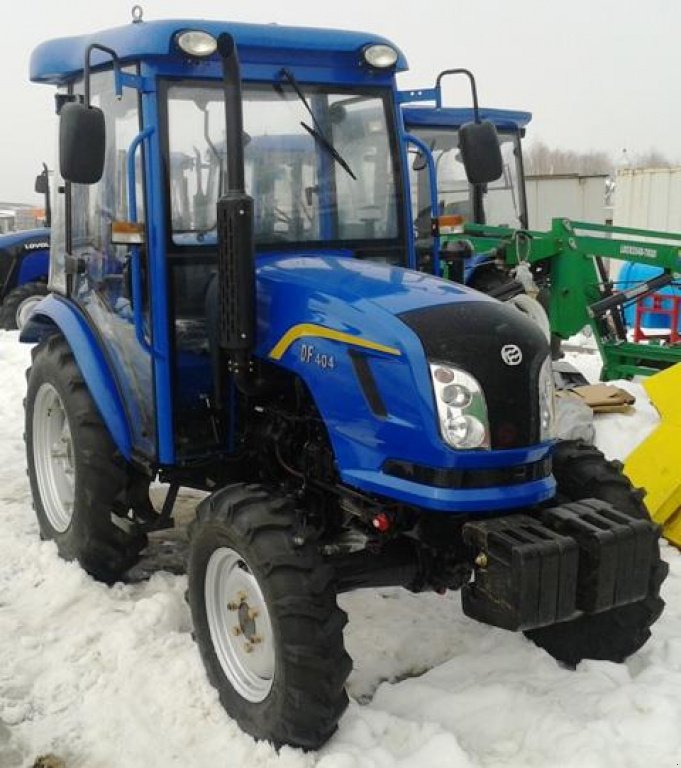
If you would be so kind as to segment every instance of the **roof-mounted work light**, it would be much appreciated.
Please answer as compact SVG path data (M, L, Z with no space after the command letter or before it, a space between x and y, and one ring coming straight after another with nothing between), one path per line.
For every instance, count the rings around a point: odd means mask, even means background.
M398 59L398 52L391 46L384 44L371 44L362 49L362 54L365 62L375 69L387 69L394 66Z
M176 38L176 42L179 48L185 53L194 57L204 58L213 55L217 50L217 41L214 36L206 32L198 30L188 30L178 34Z

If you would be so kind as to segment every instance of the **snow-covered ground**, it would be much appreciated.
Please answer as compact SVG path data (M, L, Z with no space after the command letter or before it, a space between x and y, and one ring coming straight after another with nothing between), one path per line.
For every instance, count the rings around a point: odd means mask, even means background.
M623 665L595 662L582 663L574 673L564 669L519 635L482 626L462 616L458 596L413 595L399 590L367 590L342 597L350 618L345 640L356 665L348 683L352 701L334 738L316 755L284 747L279 753L243 734L223 711L207 679L191 635L191 619L184 601L185 577L160 570L146 580L108 588L91 580L75 565L59 560L54 544L40 542L29 496L22 437L24 374L31 354L12 333L0 332L0 768L29 767L37 755L51 752L60 756L69 768L310 768L447 768L556 766L582 768L631 768L653 765L663 768L681 765L681 557L666 544L662 550L672 569L663 590L668 607L645 648ZM622 457L654 426L655 416L641 388L631 384L638 400L634 415L599 417L596 438L612 457ZM580 367L595 374L595 359L573 354Z

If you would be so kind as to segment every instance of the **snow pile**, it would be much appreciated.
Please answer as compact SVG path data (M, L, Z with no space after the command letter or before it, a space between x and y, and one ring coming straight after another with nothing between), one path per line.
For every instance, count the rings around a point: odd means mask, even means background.
M635 406L629 413L619 414L598 414L594 421L596 435L595 443L609 459L624 460L636 446L652 432L659 422L659 415L650 401L644 388L640 383L622 380L608 383L624 388L636 398ZM596 349L587 348L582 354L572 351L566 351L565 361L575 366L592 382L598 381L601 369L601 361ZM577 337L570 340L572 348Z
M64 759L68 768L240 768L390 768L453 768L554 766L592 768L678 765L681 744L681 558L672 547L663 547L672 570L663 590L669 608L655 628L653 640L625 665L591 662L581 664L576 672L566 671L521 636L475 624L462 615L458 596L414 595L398 590L367 590L342 597L342 605L350 615L345 641L356 664L348 685L353 700L332 741L316 755L284 747L279 753L243 734L223 711L207 680L191 635L190 615L183 598L186 578L159 571L146 581L107 588L90 580L77 566L59 560L54 544L39 541L25 471L22 400L30 351L17 343L16 334L0 332L0 503L0 767L29 767L37 755L52 752ZM649 427L650 417L640 398L634 416L598 418L598 441L622 448L623 435L639 435Z

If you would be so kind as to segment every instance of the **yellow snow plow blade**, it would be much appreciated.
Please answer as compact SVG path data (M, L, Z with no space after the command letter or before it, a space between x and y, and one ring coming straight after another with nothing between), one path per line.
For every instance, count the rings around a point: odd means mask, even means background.
M677 546L681 546L681 362L647 379L643 385L660 415L660 425L626 458L624 470L635 485L646 489L645 503L654 521L663 526L663 536Z

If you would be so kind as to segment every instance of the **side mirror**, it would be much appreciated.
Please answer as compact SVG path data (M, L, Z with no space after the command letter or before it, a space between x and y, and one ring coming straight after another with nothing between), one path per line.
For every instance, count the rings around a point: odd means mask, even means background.
M34 191L39 194L46 195L49 191L49 183L47 174L44 170L36 177Z
M503 173L503 164L499 140L494 124L489 121L483 121L479 123L466 123L459 128L459 145L462 159L469 183L474 184L485 184L499 179Z
M101 109L76 102L63 104L60 115L59 139L60 171L61 175L66 181L82 184L94 184L100 180L103 173L105 153L105 118Z
M412 169L416 172L420 172L427 168L427 161L423 152L417 151L415 155L414 160L412 165Z

